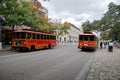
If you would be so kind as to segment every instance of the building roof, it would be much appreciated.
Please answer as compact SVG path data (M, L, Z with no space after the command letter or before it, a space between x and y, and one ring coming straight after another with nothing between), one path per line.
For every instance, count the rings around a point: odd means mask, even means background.
M82 30L74 25L75 24L70 23L69 24L75 28L80 31L82 31Z

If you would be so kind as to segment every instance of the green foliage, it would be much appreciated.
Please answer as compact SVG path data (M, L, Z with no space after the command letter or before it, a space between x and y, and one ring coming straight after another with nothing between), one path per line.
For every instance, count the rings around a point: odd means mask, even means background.
M58 35L69 34L68 30L70 29L70 24L67 22L63 22L65 23L58 27L60 28L58 28L59 32Z
M90 21L87 21L82 24L83 30L84 31L91 31L91 25Z
M14 30L14 26L18 26L18 24L20 28L23 25L25 25L32 28L32 29L43 30L41 31L46 31L54 33L57 30L61 31L60 32L60 34L66 33L65 34L69 33L67 31L68 28L69 30L69 24L67 22L65 23L61 26L52 24L48 22L48 19L43 16L38 15L37 13L38 13L34 7L32 6L34 5L29 3L29 2L22 0L0 0L0 15L4 15L5 19L4 25L7 25L8 27L12 27L13 31ZM35 0L37 1L39 0Z
M118 40L119 35L118 37L119 33L120 35L120 5L117 5L112 2L108 5L108 10L105 14L103 18L106 18L105 23L105 27L104 25L105 30L106 30L110 29L109 33L110 39L114 39Z
M70 24L67 22L63 22L65 23L55 26L58 27L56 29L57 39L61 34L61 36L65 34L69 34L68 30L70 29Z
M60 32L61 30L61 34L64 34L62 33L67 34L68 34L68 30L70 29L70 24L67 22L65 22L61 27Z
M101 34L103 40L109 40L109 34L108 33L103 31Z
M84 31L89 31L96 30L100 28L99 21L100 20L95 20L92 22L91 22L88 20L82 24L83 30Z
M28 4L30 3L24 1L18 0L2 0L0 3L1 3L0 6L0 14L5 16L5 23L3 24L10 26L12 26L14 30L14 26L17 25L25 25L31 27L36 27L36 25L38 22L38 20L36 14L30 11L29 8Z
M112 2L108 5L108 10L100 20L94 20L93 22L87 21L82 24L83 30L86 31L99 30L103 32L105 34L103 35L102 36L103 39L109 39L107 38L112 39L120 40L119 36L120 34L120 5L117 5ZM108 35L106 35L107 32Z

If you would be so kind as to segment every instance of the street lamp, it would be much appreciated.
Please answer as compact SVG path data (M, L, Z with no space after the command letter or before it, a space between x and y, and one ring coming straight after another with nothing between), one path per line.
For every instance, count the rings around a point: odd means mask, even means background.
M1 43L2 39L2 25L5 20L4 16L2 15L0 15L0 49L2 45Z

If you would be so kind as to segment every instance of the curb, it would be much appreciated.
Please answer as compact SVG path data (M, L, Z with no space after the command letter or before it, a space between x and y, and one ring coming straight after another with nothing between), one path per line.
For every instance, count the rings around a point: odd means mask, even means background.
M90 67L92 64L95 57L95 55L92 56L91 55L87 63L82 70L81 72L80 70L80 72L75 79L76 80L86 80L86 78L89 72L90 68Z
M0 49L0 52L9 51L11 50L11 47L7 47Z
M11 49L1 49L0 52L9 51L11 51Z

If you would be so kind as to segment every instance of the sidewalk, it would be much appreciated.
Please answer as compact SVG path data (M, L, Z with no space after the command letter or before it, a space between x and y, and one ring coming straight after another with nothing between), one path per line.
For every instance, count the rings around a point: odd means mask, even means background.
M96 55L95 53L95 58L92 64L88 74L86 78L86 80L120 80L120 49L115 47L113 48L113 52L108 52L107 49L101 49L103 50L98 49Z
M0 49L0 52L7 51L11 50L11 45L6 45L4 48Z

